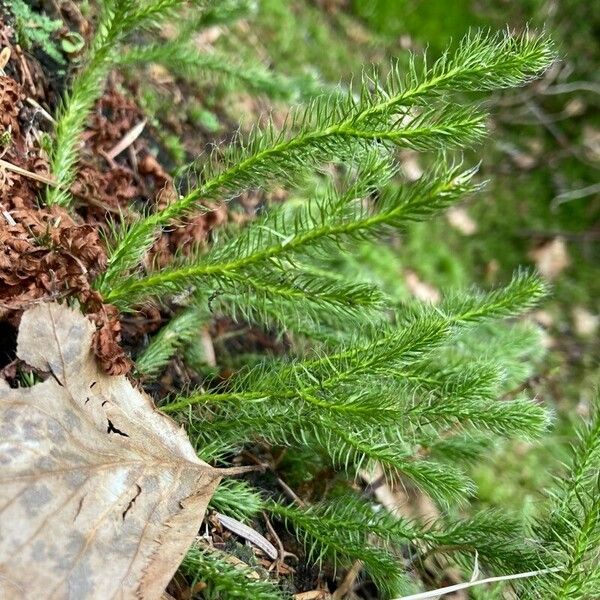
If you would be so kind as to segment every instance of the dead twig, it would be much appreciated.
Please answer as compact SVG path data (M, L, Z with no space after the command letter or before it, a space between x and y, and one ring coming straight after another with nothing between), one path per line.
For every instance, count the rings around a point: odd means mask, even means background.
M265 553L270 559L278 559L278 551L265 537L253 529L233 518L216 512L216 516L221 525L235 534L245 539Z
M592 92L590 93L600 94L600 85L590 81L575 81L571 82L553 85L540 92L544 95L553 95L566 94L574 92Z
M339 586L332 595L332 600L342 600L352 589L363 567L363 562L359 560L356 560L348 572Z
M5 219L8 223L10 226L14 226L17 224L10 213L11 212L8 212L4 206L0 202L0 209Z
M126 149L140 136L146 125L147 121L144 119L128 131L123 137L112 149L105 153L110 160L114 160L114 158Z
M294 554L286 551L281 540L277 534L270 521L266 513L263 511L263 516L269 532L273 538L276 542L279 550L279 556L277 560L273 566L279 567L281 565L285 565L285 557L294 557L298 562L298 557Z
M36 181L55 187L58 187L58 184L52 177L38 174L27 170L20 167L2 159L0 159L0 167Z
M590 196L600 193L600 183L597 183L583 188L572 190L559 194L552 199L550 206L552 211L556 211L559 206L565 203Z
M299 506L302 507L306 506L306 503L293 491L291 487L290 487L279 477L277 477L277 481L284 491L287 496L294 502Z
M41 105L32 98L27 97L25 101L34 108L46 119L53 124L56 124L56 120L52 116L52 115L45 110Z
M21 72L29 87L31 95L36 95L37 91L30 71L26 60L20 45L16 44L14 48L18 57L21 68Z

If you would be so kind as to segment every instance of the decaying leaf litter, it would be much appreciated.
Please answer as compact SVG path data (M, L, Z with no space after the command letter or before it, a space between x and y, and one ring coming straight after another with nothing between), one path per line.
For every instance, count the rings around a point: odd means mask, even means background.
M37 198L44 186L44 180L51 181L44 139L53 128L43 104L51 110L57 106L56 92L50 96L40 84L32 88L26 75L18 67L27 68L27 75L34 68L40 80L44 80L44 69L35 59L10 44L14 31L2 22L2 37L10 53L4 75L0 75L0 108L2 132L9 141L3 146L0 167L0 205L4 225L0 231L0 314L15 326L23 309L40 299L58 299L69 295L77 297L98 325L94 348L106 371L113 374L127 373L132 366L120 345L122 332L116 311L101 300L91 287L91 282L106 266L106 256L102 235L106 233L106 214L130 221L151 206L163 207L173 200L175 192L172 179L151 152L148 137L136 137L119 156L112 152L144 118L142 112L133 101L116 90L117 83L113 81L95 107L82 140L82 155L75 180L70 190L79 205L75 215L58 206L39 208ZM148 264L166 264L176 252L185 252L206 241L212 229L226 222L227 214L222 208L211 206L211 210L198 215L182 226L166 231L146 258ZM128 328L135 338L151 331L160 323L160 315L148 307L150 312L137 328Z
M162 208L175 198L173 180L154 155L155 144L139 107L116 88L123 84L112 78L91 115L83 137L77 176L69 190L77 202L76 214L57 206L40 207L37 200L45 185L52 185L45 139L50 133L65 77L46 79L58 66L24 51L15 43L9 15L0 13L0 38L3 50L0 77L0 134L3 138L0 172L0 317L18 336L19 348L7 349L0 379L3 475L0 538L0 597L30 594L100 598L113 597L159 597L194 539L222 473L199 460L181 428L154 408L153 401L124 379L132 365L121 344L133 349L165 321L157 308L148 305L123 325L115 308L102 302L90 283L107 266L103 238L107 214L130 221L151 205ZM208 240L212 229L226 223L228 215L222 206L207 204L208 209L181 225L164 231L147 258L148 264L167 264L176 252L191 250ZM64 3L62 17L88 40L92 30L75 5ZM76 297L87 316L53 301ZM27 388L18 387L21 373L29 373L38 384ZM231 538L218 519L213 521L218 540ZM238 326L221 318L215 335ZM253 532L263 545L273 546L257 532ZM259 344L273 344L259 332ZM164 389L171 389L168 376ZM85 536L93 529L93 540Z
M43 65L14 45L14 32L6 21L0 21L4 63L0 79L0 125L3 142L0 170L0 316L19 330L18 349L2 372L9 382L16 382L17 370L27 370L46 379L33 387L12 389L1 379L2 467L0 545L0 596L5 598L34 594L94 598L159 597L197 533L210 498L223 474L199 460L181 428L154 408L153 401L123 378L131 364L120 347L121 327L116 310L102 302L89 284L106 267L106 255L99 228L105 226L106 212L135 219L131 202L166 204L174 192L171 177L149 151L147 140L135 138L136 147L123 162L115 151L136 122L141 123L144 115L133 102L111 87L100 99L84 134L83 157L71 190L80 207L75 215L57 206L41 209L36 200L45 183L52 185L44 142L53 125L49 112L56 108L58 90L47 90ZM222 210L198 216L185 226L165 233L149 260L168 261L174 251L206 240L211 228L226 219ZM148 307L147 318L130 328L132 340L159 326L161 315ZM91 319L83 317L80 311L47 301L68 296L77 297Z
M124 376L108 376L97 363L92 350L93 325L79 310L49 302L27 310L20 321L17 356L39 371L51 374L46 380L31 387L11 389L4 381L0 381L0 428L2 439L2 469L0 535L0 596L8 598L23 594L47 597L110 598L159 598L197 533L209 500L223 474L199 459L182 429L154 407L151 398L134 388Z

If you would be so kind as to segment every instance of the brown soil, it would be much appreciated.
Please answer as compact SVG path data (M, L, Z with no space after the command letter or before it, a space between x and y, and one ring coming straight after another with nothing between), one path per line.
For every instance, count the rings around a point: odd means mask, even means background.
M57 93L47 81L52 77L35 57L22 51L14 41L14 32L6 20L0 20L0 42L10 55L0 79L0 195L0 320L16 328L23 310L36 302L63 297L78 298L98 326L94 349L100 362L109 374L128 373L132 363L121 347L122 330L118 310L106 304L93 288L93 282L106 266L106 250L104 240L110 219L135 220L141 213L166 205L176 197L172 179L158 158L158 147L148 127L118 154L114 151L145 118L134 100L118 90L124 83L114 74L92 112L82 139L80 160L76 179L70 190L75 202L75 211L69 212L58 206L46 207L43 202L44 190L52 182L46 146L53 127L51 115L56 112ZM225 207L213 205L212 210L164 232L147 258L146 266L162 266L170 262L175 252L184 253L206 242L212 229L228 221ZM138 320L139 330L130 322L126 328L130 343L157 327L161 322L159 311L145 308L153 313L151 318ZM77 27L86 33L89 29L76 10Z

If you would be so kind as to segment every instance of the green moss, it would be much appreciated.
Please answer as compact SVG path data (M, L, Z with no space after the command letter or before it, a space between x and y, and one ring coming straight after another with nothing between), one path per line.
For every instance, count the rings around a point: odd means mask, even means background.
M442 50L453 40L460 39L468 28L483 25L482 20L473 9L473 0L455 0L451 2L443 0L354 0L353 8L357 15L364 19L374 30L390 37L397 37L403 35L409 35L421 44L427 44L435 55Z
M12 0L12 2L3 1L3 5L10 10L14 18L14 27L17 43L21 45L25 50L40 49L57 63L64 66L66 62L55 39L56 32L63 27L63 21L49 18L46 14L34 12L24 0Z

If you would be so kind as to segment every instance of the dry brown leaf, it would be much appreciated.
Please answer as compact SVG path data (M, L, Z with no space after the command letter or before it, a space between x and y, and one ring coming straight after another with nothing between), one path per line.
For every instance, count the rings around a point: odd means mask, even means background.
M431 499L426 495L406 481L402 480L395 482L386 480L382 467L378 463L372 470L360 470L360 475L365 482L372 487L374 495L378 502L390 513L411 519L417 519L427 523L440 518L439 510Z
M530 315L533 321L541 326L546 329L549 329L554 326L555 320L553 315L546 310L540 309L539 310L533 311Z
M401 479L397 481L388 481L385 477L381 466L377 464L372 470L360 470L360 476L370 486L377 501L393 516L419 521L423 523L432 523L440 518L440 511L433 501L425 494L408 481ZM445 578L456 583L461 581L461 572L444 557L432 555L426 557L424 565L432 572L443 572ZM456 595L456 600L466 600L467 596L463 592Z
M419 300L426 303L436 304L440 302L441 298L439 290L432 285L422 280L415 271L408 269L404 273L404 277L407 288L410 294Z
M222 472L199 460L184 432L173 421L155 409L149 397L133 388L124 376L110 377L97 366L91 347L94 327L80 312L51 302L24 312L18 338L18 356L37 369L52 373L52 377L30 388L11 389L0 379L0 598L35 597L51 599L69 598L105 600L109 598L149 600L160 597L198 530L208 503Z
M422 176L424 171L420 162L421 156L418 152L411 150L404 150L400 155L402 170L407 179L412 182L419 180Z
M446 218L451 226L467 237L476 233L478 229L477 224L472 218L464 207L459 207L458 206L449 208L446 212Z
M325 590L310 590L312 591L301 592L293 595L293 600L328 600L332 596Z
M582 306L575 306L572 311L572 315L575 332L582 337L590 337L594 335L598 329L600 322L600 316L592 313Z
M535 263L541 275L550 280L556 279L570 263L569 257L564 239L560 237L557 237L530 251L529 256Z
M590 159L596 161L600 160L600 130L590 125L585 125L583 132L583 145Z

